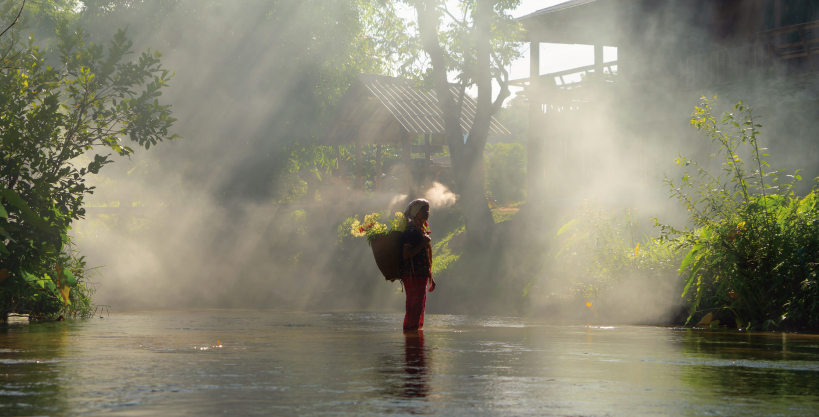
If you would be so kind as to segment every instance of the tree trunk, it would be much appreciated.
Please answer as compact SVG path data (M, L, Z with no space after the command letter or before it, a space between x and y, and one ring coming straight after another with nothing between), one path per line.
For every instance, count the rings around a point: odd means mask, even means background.
M432 66L432 74L439 106L443 114L446 136L453 167L453 177L456 187L456 191L461 197L461 205L466 224L468 239L474 241L484 241L491 238L494 232L494 222L485 197L485 181L483 152L486 145L493 110L490 67L490 31L494 0L480 0L476 11L477 47L478 59L476 63L478 78L478 93L476 118L465 143L460 124L461 111L453 94L447 77L445 56L437 35L439 17L434 0L417 0L415 6L418 16L419 32L425 52L429 55Z

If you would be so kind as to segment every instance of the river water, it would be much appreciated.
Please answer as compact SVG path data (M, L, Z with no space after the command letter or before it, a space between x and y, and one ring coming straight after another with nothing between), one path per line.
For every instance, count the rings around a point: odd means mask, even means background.
M454 416L537 415L576 416L641 415L819 415L819 336L634 326L555 326L518 318L428 315L423 335L401 333L402 314L231 310L114 312L108 318L37 324L11 324L0 328L0 415L374 415L428 414Z

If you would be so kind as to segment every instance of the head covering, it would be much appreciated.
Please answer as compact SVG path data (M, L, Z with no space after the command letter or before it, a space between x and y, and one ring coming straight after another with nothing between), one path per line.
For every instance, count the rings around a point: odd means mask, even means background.
M409 203L404 213L404 215L408 222L412 222L417 214L421 209L425 205L429 206L430 204L428 200L421 198L413 200Z

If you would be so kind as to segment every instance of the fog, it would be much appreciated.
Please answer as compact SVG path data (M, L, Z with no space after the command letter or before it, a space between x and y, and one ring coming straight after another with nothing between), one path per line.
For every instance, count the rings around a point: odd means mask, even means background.
M319 136L332 118L335 102L359 72L390 72L377 57L356 55L362 42L353 1L288 1L271 5L261 1L177 1L134 4L130 11L106 14L103 9L87 9L109 17L89 19L90 33L97 42L111 36L113 28L126 26L138 52L150 46L163 52L163 66L176 72L162 100L173 105L176 132L184 137L109 164L93 182L99 188L88 200L88 217L74 226L75 243L90 266L103 266L91 279L98 286L95 302L119 309L242 308L364 309L402 311L403 301L400 285L382 280L365 240L339 240L338 229L347 217L380 211L401 212L409 198L426 197L432 202L431 226L450 224L458 196L441 183L412 195L397 189L360 199L352 180L343 185L333 179L339 171L320 164L292 170L291 151ZM815 113L815 94L805 98L788 92L781 79L751 78L681 86L679 74L667 68L678 63L682 45L708 44L715 35L707 31L719 6L687 7L679 3L645 2L644 9L609 17L587 31L588 37L610 40L604 47L618 47L619 70L612 84L546 99L546 113L534 124L545 145L542 189L532 189L526 199L544 200L542 208L526 204L519 214L530 216L507 223L504 233L522 234L510 251L526 247L537 251L501 254L494 271L502 270L509 284L493 282L498 276L461 277L448 291L446 281L429 298L428 312L524 314L501 304L517 298L527 283L536 281L529 312L559 318L584 317L584 308L567 310L550 295L565 289L563 279L576 271L556 271L552 266L557 244L553 233L577 214L577 205L586 199L612 209L639 209L641 234L657 236L648 219L655 216L665 223L685 225L685 212L669 196L662 177L678 178L683 172L673 164L678 152L704 161L715 150L686 123L700 96L718 95L726 107L741 99L759 109L774 167L808 169L805 179L819 175L810 125ZM670 321L683 304L676 275L657 283L626 279L607 299L608 320L633 323ZM288 197L292 190L312 187L319 187L319 203L304 196ZM346 202L328 196L347 194ZM117 210L94 207L120 205ZM385 178L400 175L390 170Z

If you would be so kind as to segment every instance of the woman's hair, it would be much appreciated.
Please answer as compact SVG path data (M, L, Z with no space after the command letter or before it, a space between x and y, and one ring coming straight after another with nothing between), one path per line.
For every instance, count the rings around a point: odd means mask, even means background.
M406 218L408 223L411 223L417 214L424 205L428 206L430 205L429 201L425 199L420 198L414 200L409 203L404 213L405 218Z

